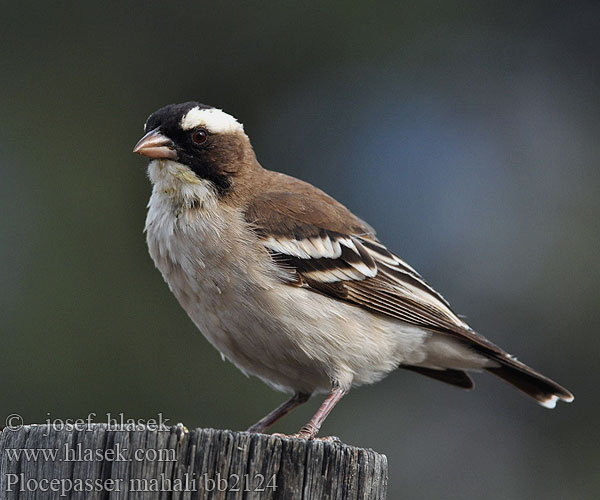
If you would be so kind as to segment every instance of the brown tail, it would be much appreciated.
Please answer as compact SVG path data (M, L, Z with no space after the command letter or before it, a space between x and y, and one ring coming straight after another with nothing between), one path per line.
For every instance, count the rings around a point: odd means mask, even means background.
M494 356L493 359L501 364L499 367L494 367L486 368L486 370L502 379L536 400L538 403L547 408L554 408L558 399L567 402L571 402L574 398L573 394L555 382L539 373L522 363L511 357Z
M471 390L474 386L473 381L464 371L451 369L442 370L432 369L417 366L401 365L402 368L424 375L461 388Z

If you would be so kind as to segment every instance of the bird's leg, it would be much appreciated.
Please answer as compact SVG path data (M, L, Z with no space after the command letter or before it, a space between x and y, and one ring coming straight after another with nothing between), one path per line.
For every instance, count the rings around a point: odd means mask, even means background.
M309 422L301 428L301 430L293 436L303 439L314 439L324 421L333 408L341 398L345 395L347 391L335 383L331 391L315 414Z
M246 430L247 432L256 433L262 433L277 421L298 406L306 402L310 398L310 394L302 393L296 393L289 399L268 414L256 423Z

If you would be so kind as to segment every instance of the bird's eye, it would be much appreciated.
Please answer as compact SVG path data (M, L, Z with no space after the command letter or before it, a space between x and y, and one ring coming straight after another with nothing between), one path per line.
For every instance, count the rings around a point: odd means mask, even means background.
M202 144L205 143L208 138L208 134L206 130L202 129L197 129L199 130L194 131L192 135L192 139L194 143L198 144Z

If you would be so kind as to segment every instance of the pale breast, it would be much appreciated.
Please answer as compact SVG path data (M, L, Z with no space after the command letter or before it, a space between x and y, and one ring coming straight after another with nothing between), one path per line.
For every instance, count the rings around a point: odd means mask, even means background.
M246 229L240 214L233 210L211 207L210 212L200 207L182 210L159 195L153 195L150 202L146 228L149 251L157 267L182 306L207 339L225 356L243 371L257 375L274 385L283 388L293 388L299 378L305 377L307 385L327 384L328 380L319 362L308 358L286 332L285 319L273 288L281 286L267 263L266 253Z
M290 391L327 391L333 378L346 386L374 382L403 362L419 363L424 357L422 347L427 334L420 329L370 314L359 308L283 282L280 275L282 271L273 264L266 250L247 226L241 211L210 200L185 207L155 186L149 205L146 228L149 251L157 267L182 306L207 339L226 357L244 372L254 374L275 387Z

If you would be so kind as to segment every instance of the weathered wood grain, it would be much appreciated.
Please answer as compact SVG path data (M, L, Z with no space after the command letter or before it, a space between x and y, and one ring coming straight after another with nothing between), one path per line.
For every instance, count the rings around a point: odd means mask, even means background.
M104 424L95 424L84 430L50 430L45 426L25 426L17 431L4 430L0 436L0 500L44 500L48 499L83 500L200 500L216 499L239 500L294 500L298 499L375 500L385 499L387 482L387 461L385 456L368 449L361 449L337 443L288 439L266 435L210 429L196 429L185 433L181 427L171 427L164 430L111 430Z

